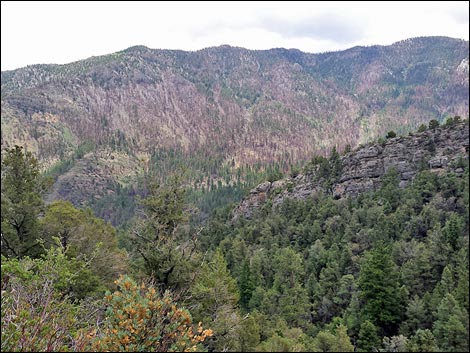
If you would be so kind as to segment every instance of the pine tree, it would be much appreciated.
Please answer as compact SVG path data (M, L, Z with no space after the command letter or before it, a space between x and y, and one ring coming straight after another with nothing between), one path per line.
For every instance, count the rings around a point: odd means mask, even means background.
M406 310L406 315L407 319L402 323L400 331L407 336L415 332L419 329L423 329L426 328L426 321L427 316L426 313L426 309L424 301L416 295L410 300L410 301Z
M438 350L434 336L429 329L418 329L414 335L409 339L407 346L407 350L410 352L437 352Z
M468 326L468 317L461 308L455 299L452 294L446 294L439 305L437 312L437 319L434 323L433 332L435 337L436 337L439 348L451 352L464 352L469 350L469 342L465 322Z
M385 335L393 335L396 331L398 321L400 317L400 311L402 304L401 293L398 286L397 273L389 251L389 247L379 244L376 249L372 250L366 257L364 264L362 265L359 280L359 288L361 292L361 298L365 301L363 312L366 318L375 323L380 327Z
M192 313L195 321L202 321L211 327L214 332L214 336L209 345L212 350L220 351L231 350L239 350L239 343L240 317L236 309L237 304L239 300L238 286L227 268L227 264L219 248L214 254L209 262L202 265L194 283L190 290L191 292L191 298L188 304L192 309Z
M41 239L38 217L42 211L44 204L42 197L49 188L52 182L50 178L43 178L40 174L39 165L37 159L29 152L24 152L22 147L16 146L10 149L6 149L4 155L2 155L1 172L1 253L8 257L24 257L25 255L36 257L43 251L40 245Z
M253 281L249 261L245 260L241 271L239 283L240 291L240 303L242 308L246 310L248 309L249 302L251 298L253 291L255 287Z
M357 344L358 348L358 351L365 352L369 352L378 351L381 344L381 342L377 332L377 327L373 323L368 320L361 324L360 330L359 332Z
M184 231L182 226L188 219L185 209L185 191L182 186L182 182L180 176L173 176L165 186L154 183L149 186L149 194L141 202L141 215L130 231L129 237L133 245L133 255L143 261L143 271L155 280L162 294L168 289L174 290L176 297L188 289L189 284L192 280L197 254L195 250L194 240L186 240L183 235Z

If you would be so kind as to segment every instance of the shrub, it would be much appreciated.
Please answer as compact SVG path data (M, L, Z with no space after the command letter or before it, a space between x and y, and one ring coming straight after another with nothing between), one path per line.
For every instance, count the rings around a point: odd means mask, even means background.
M107 293L105 300L107 306L106 317L101 332L96 333L92 347L92 351L147 351L151 352L162 351L196 351L202 348L199 344L214 333L209 329L203 330L200 322L194 332L190 313L185 309L178 308L167 291L161 298L153 286L139 285L127 276L122 276L115 282L119 289L113 293Z

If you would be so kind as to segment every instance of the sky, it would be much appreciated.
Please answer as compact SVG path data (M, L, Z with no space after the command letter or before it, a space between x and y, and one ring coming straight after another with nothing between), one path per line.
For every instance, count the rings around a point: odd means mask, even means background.
M195 50L226 44L250 49L293 48L312 53L341 50L358 45L388 45L404 39L421 36L445 36L469 40L469 1L381 2L352 2L316 1L284 2L280 1L246 2L123 2L41 2L1 1L1 71L9 70L33 64L62 64L122 50L135 45L144 45L153 49L170 49Z

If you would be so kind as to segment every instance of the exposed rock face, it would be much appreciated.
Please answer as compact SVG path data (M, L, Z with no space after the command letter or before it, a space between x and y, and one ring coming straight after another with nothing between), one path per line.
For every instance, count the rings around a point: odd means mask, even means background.
M469 153L469 133L468 120L447 128L442 127L405 137L398 137L390 139L381 145L377 143L360 148L341 157L342 167L342 173L338 180L333 186L331 192L335 198L341 198L377 189L380 185L383 176L392 168L397 171L400 179L399 187L406 187L419 170L426 169L436 173L453 172L458 175L463 173L463 169L459 166L458 159L468 159ZM296 177L286 179L272 183L266 182L253 189L234 211L234 220L241 216L250 218L253 214L268 198L272 199L273 207L279 205L285 198L304 199L320 191L326 192L321 181L314 175L300 175Z

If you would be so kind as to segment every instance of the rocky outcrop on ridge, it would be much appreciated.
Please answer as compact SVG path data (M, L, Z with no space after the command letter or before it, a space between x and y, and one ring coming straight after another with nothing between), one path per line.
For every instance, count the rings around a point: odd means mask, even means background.
M304 199L318 192L330 192L336 199L357 195L364 192L375 190L380 186L382 178L393 167L397 172L400 180L399 186L404 187L410 183L418 171L427 169L435 173L453 172L460 176L464 171L460 162L469 158L469 137L468 120L449 127L439 127L405 137L397 137L388 139L382 143L376 143L361 147L354 151L341 156L342 171L340 176L329 190L325 189L323 180L314 172L307 174L300 174L293 178L288 178L272 182L266 181L250 191L249 195L237 206L233 213L234 220L241 216L248 218L268 200L272 200L273 207L278 206L285 198Z

